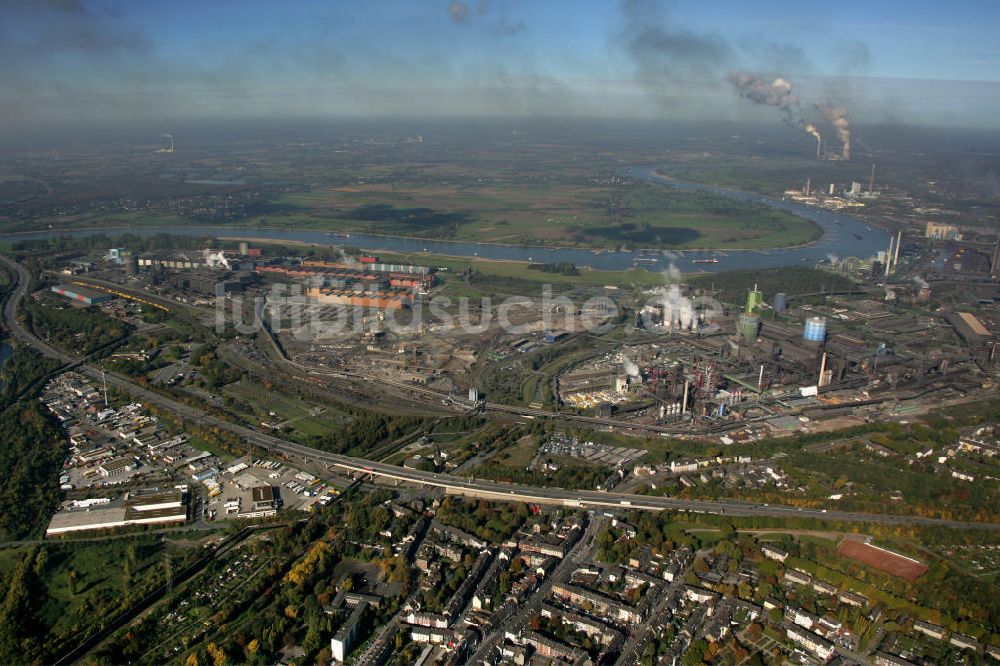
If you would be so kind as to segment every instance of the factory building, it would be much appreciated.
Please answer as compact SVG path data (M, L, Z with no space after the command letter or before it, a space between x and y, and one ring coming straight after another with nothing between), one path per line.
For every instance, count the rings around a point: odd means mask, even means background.
M379 262L377 257L364 256L360 258L361 269L368 272L394 273L408 275L430 275L436 270L432 267L419 265L383 263ZM302 265L323 268L350 269L355 267L345 263L320 260L305 260Z
M335 305L370 308L388 310L398 310L413 307L413 292L403 290L368 293L332 288L323 288L313 287L306 290L306 296L316 303L324 305Z
M110 529L140 525L165 525L185 522L187 518L187 509L183 493L177 489L165 492L137 493L126 497L124 501L113 506L105 505L94 508L90 506L80 507L64 507L54 514L46 531L47 536L62 534L71 532Z
M204 249L200 251L178 252L174 253L162 252L152 252L144 254L138 258L138 268L146 270L190 270L202 268L232 270L238 267L226 257L224 250L218 250Z
M203 267L205 263L199 259L191 259L184 257L146 256L141 256L138 260L138 265L140 269L154 270L159 269L190 270Z
M925 237L929 239L940 240L961 240L962 237L959 229L953 225L928 221L925 227Z
M111 294L102 292L84 287L78 286L57 285L50 288L52 292L76 301L81 302L89 306L95 305L109 301L115 297Z
M946 314L946 319L955 329L958 334L970 347L977 348L987 344L993 337L991 333L975 316L970 313L964 312Z
M343 288L352 284L359 284L368 287L382 289L388 284L388 280L382 276L357 270L335 269L328 269L304 264L300 266L258 266L254 269L260 274L284 276L291 278L304 278L318 285Z
M216 271L200 270L189 272L180 272L168 275L163 281L178 290L208 296L216 295L221 288L222 293L241 293L253 279L253 275L247 273L236 275L228 272L222 273Z

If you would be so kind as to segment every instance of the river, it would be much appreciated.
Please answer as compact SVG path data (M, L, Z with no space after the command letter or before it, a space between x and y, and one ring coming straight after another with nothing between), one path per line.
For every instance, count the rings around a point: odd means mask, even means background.
M145 226L132 229L110 228L55 230L2 235L12 239L36 239L118 232L146 236L162 233L292 241L328 245L348 245L369 251L436 254L462 257L546 263L572 262L579 267L616 271L641 268L660 272L672 264L684 272L763 268L802 265L810 266L829 257L869 257L889 246L889 234L847 214L736 190L664 178L656 173L656 166L624 168L619 175L649 181L687 191L701 191L743 202L756 202L789 212L816 223L823 231L822 237L813 243L797 247L754 250L638 251L605 251L574 248L551 248L356 234L345 235L321 231L225 226ZM706 259L718 259L718 263L698 263Z

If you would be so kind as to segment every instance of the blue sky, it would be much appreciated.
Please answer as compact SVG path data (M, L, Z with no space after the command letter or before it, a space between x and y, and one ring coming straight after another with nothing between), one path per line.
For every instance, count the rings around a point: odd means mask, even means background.
M0 83L6 91L0 109L8 123L154 115L180 117L220 116L491 115L671 116L767 119L774 112L739 98L723 79L729 70L743 70L792 81L805 109L812 100L836 98L873 123L902 116L929 123L945 120L991 126L1000 96L1000 1L955 2L843 0L835 5L767 0L753 2L500 0L458 2L379 0L373 2L238 0L201 1L7 0L0 4Z

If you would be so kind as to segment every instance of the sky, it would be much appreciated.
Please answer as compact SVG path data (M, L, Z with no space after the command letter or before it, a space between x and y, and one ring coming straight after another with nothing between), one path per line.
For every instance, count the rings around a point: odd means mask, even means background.
M779 76L793 86L795 122L812 120L815 103L845 105L855 121L996 127L1000 97L1000 1L851 0L808 4L778 0L733 1L577 0L376 0L368 2L329 0L0 0L0 124L7 132L38 124L151 119L440 116L591 117L781 121L786 110L745 98L726 78L732 71L745 72L768 84Z

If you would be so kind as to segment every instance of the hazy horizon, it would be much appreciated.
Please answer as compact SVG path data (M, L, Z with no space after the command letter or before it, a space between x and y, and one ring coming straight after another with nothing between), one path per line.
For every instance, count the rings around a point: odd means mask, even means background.
M4 90L2 135L9 137L82 123L146 123L151 126L202 120L266 120L387 118L552 118L781 123L783 114L768 103L743 98L725 78L732 72L747 72L768 83L781 76L792 86L797 121L824 122L814 104L845 106L852 123L1000 128L994 110L1000 101L996 46L985 27L1000 17L1000 6L979 1L945 9L931 3L886 3L874 9L857 1L806 11L796 4L774 0L749 7L736 3L707 9L694 3L635 0L607 3L487 1L410 3L393 0L374 7L305 1L292 3L101 3L89 0L11 1L0 7ZM900 19L887 31L889 17Z

